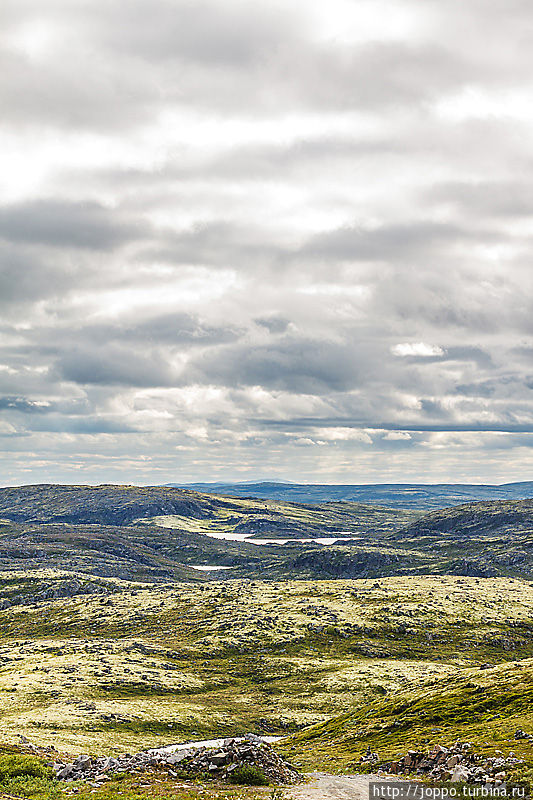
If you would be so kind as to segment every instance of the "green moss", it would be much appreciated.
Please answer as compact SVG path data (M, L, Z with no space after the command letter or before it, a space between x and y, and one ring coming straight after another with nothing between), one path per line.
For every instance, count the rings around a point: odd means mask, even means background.
M50 778L42 777L20 776L0 782L0 790L8 793L10 797L14 795L18 798L26 798L29 800L56 800L65 796L57 780Z
M4 754L0 756L0 781L4 781L7 779L23 776L28 777L50 777L52 771L41 760L33 756L20 754Z

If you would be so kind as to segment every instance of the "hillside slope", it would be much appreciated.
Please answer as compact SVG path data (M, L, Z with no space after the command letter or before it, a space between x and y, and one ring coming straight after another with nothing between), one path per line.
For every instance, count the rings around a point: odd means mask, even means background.
M362 504L328 503L321 505L306 505L294 503L281 503L201 494L194 491L163 487L145 487L116 485L84 486L43 484L27 486L0 488L0 519L23 522L117 525L130 525L142 519L174 517L185 526L190 521L203 521L206 526L197 532L208 532L210 523L217 526L218 531L253 535L318 536L335 531L386 533L404 526L419 516L415 513L367 506Z
M415 688L392 693L297 734L284 744L283 751L300 766L335 763L336 768L355 768L368 747L379 755L380 761L395 760L411 750L427 751L437 744L449 745L458 739L472 744L476 752L494 755L494 750L502 751L506 757L512 750L533 766L533 742L527 739L515 739L515 732L519 729L531 732L533 728L533 658L490 667L464 670Z
M453 572L461 571L465 574L489 575L494 574L519 574L525 577L533 577L533 500L472 503L430 513L389 537L397 543L410 548L415 547L434 557L448 562L448 571Z

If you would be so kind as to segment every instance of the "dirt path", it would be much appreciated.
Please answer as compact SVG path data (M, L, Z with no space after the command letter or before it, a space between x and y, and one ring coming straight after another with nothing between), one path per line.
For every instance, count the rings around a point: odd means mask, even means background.
M374 775L368 775L340 776L323 773L311 773L309 782L292 787L285 793L293 800L369 800L369 780L383 780Z

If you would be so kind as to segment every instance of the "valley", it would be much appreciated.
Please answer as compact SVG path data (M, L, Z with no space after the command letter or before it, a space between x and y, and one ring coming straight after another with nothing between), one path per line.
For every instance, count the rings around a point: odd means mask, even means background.
M533 502L529 500L470 503L426 513L340 502L311 505L205 495L160 487L73 487L43 486L0 490L0 746L9 749L20 740L74 754L111 755L188 742L253 734L280 737L274 747L301 771L366 772L363 757L369 748L384 763L413 749L452 744L458 738L471 742L480 753L518 753L522 778L533 768L532 738L513 739L518 729L533 733L533 589L532 582ZM320 539L347 538L322 545Z

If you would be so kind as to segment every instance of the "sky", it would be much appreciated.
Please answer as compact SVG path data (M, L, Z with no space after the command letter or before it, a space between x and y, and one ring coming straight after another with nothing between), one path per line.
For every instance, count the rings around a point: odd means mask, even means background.
M530 0L291 0L119 0L1 0L0 27L0 483L159 483L228 480L278 479L312 483L447 482L502 482L533 478L533 275L531 259L533 236L533 15Z

